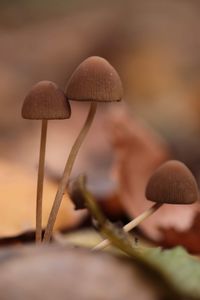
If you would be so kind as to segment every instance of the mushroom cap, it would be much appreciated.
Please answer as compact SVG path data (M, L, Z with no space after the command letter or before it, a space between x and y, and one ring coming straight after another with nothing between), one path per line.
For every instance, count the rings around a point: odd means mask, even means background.
M122 82L117 72L114 67L110 65L108 61L103 58L97 56L93 56L84 60L75 70L70 78L66 88L66 95L69 100L84 101L110 102L115 101L121 101L123 94Z
M48 81L41 81L34 85L26 97L23 104L22 111L22 117L26 119L31 119L40 120L45 119L49 120L58 119L65 119L70 118L71 114L71 110L70 105L64 93L54 82Z
M197 184L195 179L193 175L190 171L186 166L186 165L178 161L172 160L165 163L158 168L151 177L147 185L146 190L146 198L151 201L160 203L179 204L191 204L197 201L199 197L199 193Z

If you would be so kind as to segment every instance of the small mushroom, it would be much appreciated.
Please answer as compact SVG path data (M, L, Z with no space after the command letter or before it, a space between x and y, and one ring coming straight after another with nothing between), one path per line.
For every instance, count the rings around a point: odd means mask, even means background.
M45 160L46 140L47 134L48 120L61 119L65 119L70 118L71 114L70 104L66 99L64 92L54 83L50 81L41 81L32 87L32 88L26 97L23 104L22 111L22 117L26 119L37 120L42 120L41 136L40 149L39 161L38 174L37 191L36 208L36 242L41 242L42 236L42 199L43 193L44 171Z
M189 169L183 163L178 161L173 160L165 163L157 169L150 179L147 185L146 190L146 198L154 202L164 204L164 203L173 204L191 204L195 202L198 198L198 189L196 181L193 175Z
M97 103L105 102L115 102L121 100L123 93L122 84L119 76L115 69L104 59L100 57L94 56L95 57L90 57L85 60L79 65L70 78L66 88L66 95L69 100L81 101L82 102L86 101L91 103L87 118L72 148L67 161L62 178L59 185L58 189L50 215L44 237L44 242L48 242L50 239L58 212L72 169L75 159L82 144L92 124L97 108Z
M161 165L154 173L149 180L146 189L146 198L151 201L155 202L155 204L133 220L124 226L124 231L128 232L137 226L143 221L150 216L159 209L162 205L166 203L171 204L192 204L199 199L199 192L197 184L195 179L193 175L186 165L181 162L175 160L171 160ZM102 249L106 247L110 244L108 240L104 240L92 249L97 250Z

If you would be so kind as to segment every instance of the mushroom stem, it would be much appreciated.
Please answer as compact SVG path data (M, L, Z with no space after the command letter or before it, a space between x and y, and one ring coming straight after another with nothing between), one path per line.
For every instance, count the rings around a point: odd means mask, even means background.
M45 232L43 241L44 243L49 242L50 239L52 234L53 229L56 219L61 203L64 194L72 169L74 163L79 150L90 128L94 118L96 111L97 107L97 103L92 102L94 103L91 103L87 118L78 136L73 145L66 164L61 181L60 182L54 202L51 210L47 225Z
M131 221L123 227L124 231L127 232L131 231L131 230L137 226L147 218L150 216L160 208L163 204L164 203L155 203L153 206L146 210L141 214L133 220ZM95 246L92 250L101 250L105 248L110 245L110 241L107 239L104 240Z
M46 142L47 132L48 120L42 120L41 135L40 147L39 162L38 172L37 189L36 209L36 234L35 239L37 243L41 243L42 237L42 204L43 192L44 174L45 162Z

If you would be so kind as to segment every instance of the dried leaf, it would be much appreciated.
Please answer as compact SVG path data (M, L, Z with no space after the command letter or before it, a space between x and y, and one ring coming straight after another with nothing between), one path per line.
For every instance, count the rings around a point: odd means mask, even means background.
M6 237L16 235L24 231L34 230L35 226L35 213L37 174L32 172L32 173L15 164L7 162L0 161L0 169L1 167L0 180L0 237ZM79 212L74 212L73 206L70 200L65 195L65 201L63 201L56 224L55 229L58 229L72 227L79 223L84 214ZM56 185L46 180L44 188L43 222L43 227L46 226L47 221L57 188Z
M191 227L186 230L181 231L176 229L176 228L171 227L165 228L161 227L160 230L162 234L162 238L159 242L159 244L167 248L168 247L169 248L173 247L177 245L181 245L185 248L191 253L200 253L200 213L198 212L194 218L193 222L191 226Z
M128 215L132 218L138 215L153 204L145 199L145 188L148 180L151 175L158 166L165 161L170 158L170 152L165 142L151 129L143 125L126 111L121 109L120 112L112 115L110 123L110 135L115 153L116 161L113 168L114 170L114 175L117 179L119 183L121 204L123 205ZM199 210L199 204L191 206L171 205L165 205L155 214L142 223L140 227L146 235L153 239L158 239L162 236L158 228L162 226L164 228L172 226L180 230L183 230L189 227L198 208Z

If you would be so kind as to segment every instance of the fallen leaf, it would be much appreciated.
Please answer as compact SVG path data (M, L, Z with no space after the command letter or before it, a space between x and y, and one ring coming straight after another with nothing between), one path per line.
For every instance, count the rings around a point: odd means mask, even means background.
M147 256L150 261L161 269L166 275L171 282L175 289L178 290L183 295L184 299L200 299L200 287L199 283L200 273L200 263L199 259L188 254L184 248L180 247L177 247L171 250L166 250L162 251L162 250L158 248L146 249L145 251Z
M91 229L84 229L71 232L64 234L58 232L53 235L53 239L59 244L63 246L70 246L70 245L74 247L90 248L91 249L103 240L99 233L95 230L90 228Z
M161 227L160 230L162 234L162 238L159 242L159 244L167 248L171 248L177 245L179 245L183 246L191 253L200 253L200 212L197 212L195 216L192 224L191 227L186 230L181 231L176 229L172 227L166 228Z
M30 172L13 163L5 161L0 161L0 170L1 168L0 177L0 237L13 236L25 231L35 230L35 217L37 173L35 172ZM55 226L55 230L72 227L78 224L85 214L82 212L75 212L72 204L65 194ZM57 189L57 185L51 182L46 180L44 186L44 190L43 221L43 227L45 227L48 219L49 214Z
M115 155L115 162L113 168L113 175L119 183L119 198L126 212L132 219L154 204L146 200L145 195L145 190L148 179L159 165L170 158L170 152L166 143L162 138L149 127L148 127L143 124L133 116L129 115L126 109L113 113L110 118L110 135ZM167 228L172 226L180 231L189 228L198 209L200 209L199 204L194 205L187 206L175 205L163 205L157 212L142 223L141 223L140 227L145 234L152 239L157 240L163 235L159 229L160 227Z

